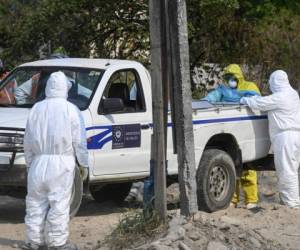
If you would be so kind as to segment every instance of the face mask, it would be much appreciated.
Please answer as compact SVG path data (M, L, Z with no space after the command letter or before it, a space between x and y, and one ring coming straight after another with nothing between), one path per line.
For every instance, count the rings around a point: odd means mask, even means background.
M237 81L233 79L230 79L228 82L228 83L231 89L232 88L236 88L237 86Z

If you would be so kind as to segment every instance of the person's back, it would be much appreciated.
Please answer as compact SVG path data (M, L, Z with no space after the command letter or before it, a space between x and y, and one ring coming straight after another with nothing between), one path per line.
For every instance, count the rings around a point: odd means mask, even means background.
M276 74L277 77L270 79L270 88L273 93L272 95L275 99L276 105L276 109L272 110L272 108L268 113L270 124L270 133L271 139L277 134L283 131L290 130L300 130L300 101L298 93L292 88L286 79L284 79L284 74L282 80L280 74Z
M51 157L58 156L74 156L73 144L74 140L78 140L81 138L74 138L73 134L78 134L78 129L85 129L83 128L72 127L72 124L81 124L79 111L75 105L67 101L68 86L61 83L61 80L53 78L53 75L47 84L46 93L47 98L35 105L30 113L27 135L30 135L30 141L32 149L32 154L37 155L42 155Z
M73 116L74 112L78 112L76 107L71 103L64 99L60 98L50 98L42 101L36 104L33 109L31 123L35 124L33 133L34 135L32 143L34 152L32 153L40 155L42 154L49 155L73 155L72 138L72 129L71 125L73 120L77 118Z
M46 99L36 104L32 109L29 116L25 132L24 143L24 148L26 163L29 169L28 176L28 193L26 199L26 214L25 221L27 229L27 235L28 249L36 249L47 244L48 249L76 249L76 247L68 245L67 241L68 235L68 229L70 201L74 179L75 161L75 155L80 165L86 169L88 168L88 156L86 144L86 135L82 117L77 107L67 101L68 85L68 81L65 75L61 72L56 72L51 74L46 87ZM47 233L46 238L44 234L45 230Z

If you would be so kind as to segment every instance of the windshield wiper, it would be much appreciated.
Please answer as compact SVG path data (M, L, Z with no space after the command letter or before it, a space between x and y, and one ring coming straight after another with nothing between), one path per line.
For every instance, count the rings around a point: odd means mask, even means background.
M11 107L13 105L9 104L1 104L0 102L0 107Z
M0 104L0 107L9 107L24 108L30 108L34 105L32 104Z
M31 104L27 103L28 104L18 104L13 106L17 107L21 107L28 108L33 108L31 107L35 104Z

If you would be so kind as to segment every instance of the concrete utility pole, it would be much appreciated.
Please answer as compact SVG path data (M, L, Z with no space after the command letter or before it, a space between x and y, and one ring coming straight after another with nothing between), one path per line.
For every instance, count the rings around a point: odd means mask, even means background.
M154 169L154 184L155 204L155 208L159 215L161 220L165 223L167 214L166 199L166 148L167 108L168 110L167 101L167 95L166 91L168 84L166 81L166 64L164 59L165 53L165 25L163 21L164 14L162 15L164 8L164 1L156 0L149 0L150 26L151 57L151 71L152 93L153 121L153 134L151 144L151 158Z
M178 161L179 171L178 175L179 179L181 214L189 217L198 211L195 160L194 140L192 118L192 101L190 77L189 52L187 23L186 0L169 0L168 12L169 14L172 67L172 90L173 98L172 109L174 119L173 122L176 132L176 149L178 156Z
M195 161L192 116L191 87L190 80L188 39L186 7L185 0L150 0L149 4L150 12L151 69L153 105L153 121L154 125L153 130L151 158L154 166L155 194L155 208L162 220L165 221L167 213L166 206L166 162L167 130L168 93L170 89L171 108L172 112L174 150L178 155L181 214L189 217L198 210L196 191Z

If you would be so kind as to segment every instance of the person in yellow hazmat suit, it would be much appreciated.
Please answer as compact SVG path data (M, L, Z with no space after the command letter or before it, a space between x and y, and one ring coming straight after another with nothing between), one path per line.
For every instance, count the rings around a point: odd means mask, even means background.
M245 80L241 68L236 64L231 64L224 69L224 79L226 82L226 84L220 84L216 89L212 91L205 97L201 100L206 100L212 103L223 102L239 102L242 97L249 97L257 95L261 95L259 89L255 83ZM240 189L242 188L244 192L245 202L248 209L252 209L257 206L258 198L257 175L256 170L244 170L240 179L236 184L236 191L232 200L232 204L236 207L240 199Z

